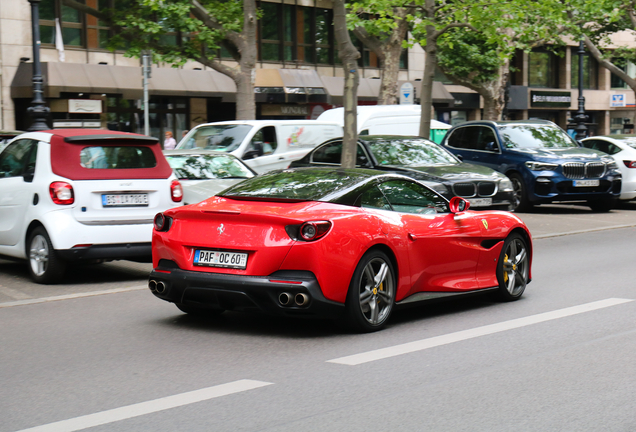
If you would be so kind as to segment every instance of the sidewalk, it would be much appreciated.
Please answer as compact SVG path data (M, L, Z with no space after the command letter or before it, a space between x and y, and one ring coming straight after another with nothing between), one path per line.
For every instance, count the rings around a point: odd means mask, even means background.
M517 214L526 224L535 240L543 238L611 229L617 228L636 227L636 201L621 205L617 208L607 213L596 213L591 211L589 207L583 205L559 204L536 206L532 213L521 213Z

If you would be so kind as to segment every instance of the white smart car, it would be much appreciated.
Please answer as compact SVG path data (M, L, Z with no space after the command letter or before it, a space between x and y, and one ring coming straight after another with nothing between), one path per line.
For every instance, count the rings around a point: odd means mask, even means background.
M636 199L636 135L612 135L610 136L594 136L582 140L580 144L584 147L600 151L608 154L613 157L621 172L622 176L622 182L620 200L631 200Z
M28 260L30 273L35 281L41 283L53 283L61 278L69 261L115 260L120 259L144 262L151 261L152 222L155 214L181 204L183 193L182 187L163 155L157 139L142 135L102 130L75 129L25 133L15 138L0 154L0 255Z

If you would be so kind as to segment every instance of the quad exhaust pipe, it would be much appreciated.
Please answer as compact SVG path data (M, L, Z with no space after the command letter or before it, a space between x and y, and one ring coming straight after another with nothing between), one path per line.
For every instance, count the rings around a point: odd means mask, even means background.
M166 290L166 286L164 282L160 281L150 280L148 283L148 287L152 292L156 292L160 294L164 293Z
M279 303L283 306L293 306L294 304L297 306L306 306L309 302L309 295L302 293L298 293L294 295L286 292L284 292L279 294L279 299L278 297Z

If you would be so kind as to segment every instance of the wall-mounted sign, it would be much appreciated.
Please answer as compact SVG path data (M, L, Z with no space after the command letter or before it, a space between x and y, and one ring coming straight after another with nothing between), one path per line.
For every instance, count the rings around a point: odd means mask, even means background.
M414 104L415 95L414 86L410 82L406 82L401 85L400 90L399 100L399 104L403 105L404 104Z
M571 106L572 101L570 92L562 92L540 91L531 91L530 105L531 107L568 108Z
M478 93L450 93L454 99L454 105L453 110L459 110L466 109L464 110L475 109L480 109L480 97Z
M265 104L261 106L261 115L274 116L308 116L310 112L309 111L309 105L285 105Z
M610 107L626 107L626 95L622 93L618 94L611 94L610 97Z
M101 114L102 112L102 101L95 99L68 99L68 113Z

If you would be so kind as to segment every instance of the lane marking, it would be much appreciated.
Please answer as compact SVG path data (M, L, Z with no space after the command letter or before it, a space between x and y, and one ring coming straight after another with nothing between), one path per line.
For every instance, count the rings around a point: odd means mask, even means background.
M64 295L40 298L26 300L22 300L0 303L0 308L28 305L48 302L55 301L73 299L94 296L117 293L148 289L147 284L142 286L138 286L123 288L105 290L82 293Z
M533 235L531 239L535 240L549 238L553 238L557 237L570 235L590 233L609 230L636 227L636 224L627 224L625 225L619 225L603 227L572 231L552 233L539 235Z
M592 311L634 301L633 299L608 298L603 300L520 318L438 336L398 345L329 360L327 362L352 366L424 350L431 348L505 331L552 320Z
M72 432L144 415L228 395L267 386L273 383L245 379L224 384L162 398L87 415L22 430L17 432Z

